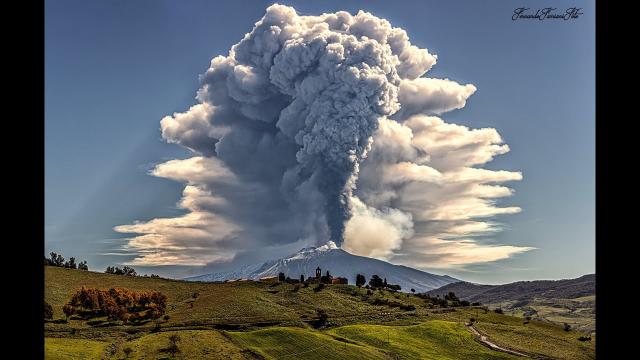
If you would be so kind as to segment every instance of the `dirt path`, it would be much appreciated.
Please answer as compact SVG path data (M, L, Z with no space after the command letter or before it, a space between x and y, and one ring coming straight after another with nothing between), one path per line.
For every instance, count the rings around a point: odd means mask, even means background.
M532 356L517 351L501 347L495 344L488 340L486 336L483 335L474 328L473 325L466 325L476 337L481 342L489 347L494 350L503 352L518 356L530 358Z

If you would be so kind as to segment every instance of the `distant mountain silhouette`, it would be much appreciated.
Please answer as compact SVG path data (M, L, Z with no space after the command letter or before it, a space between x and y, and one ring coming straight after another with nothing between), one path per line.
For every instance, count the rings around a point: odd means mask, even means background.
M458 298L476 303L476 301L487 304L514 300L529 301L535 298L562 299L571 299L591 295L595 295L595 274L589 274L575 279L557 280L548 280L522 281L501 285L485 285L466 282L459 282L448 284L442 287L428 292L431 295L438 295L443 296L449 292L454 292Z

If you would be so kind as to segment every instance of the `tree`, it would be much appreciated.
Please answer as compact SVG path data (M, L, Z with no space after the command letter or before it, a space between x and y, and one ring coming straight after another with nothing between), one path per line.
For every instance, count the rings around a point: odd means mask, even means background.
M322 326L326 325L328 318L328 316L325 310L323 309L317 309L316 311L318 318L316 322L316 328L322 327Z
M278 280L281 282L284 282L286 280L285 275L283 272L280 272L278 276Z
M366 284L366 279L364 275L360 274L357 274L356 277L356 286L361 287Z
M62 267L64 264L64 257L61 256L63 255L58 254L56 259L55 262L56 266Z
M300 283L304 283L305 279L304 275L302 273L300 276Z
M49 261L50 265L54 266L63 267L65 263L64 258L63 256L54 252L51 252Z
M396 284L388 284L386 287L391 290L394 291L399 291L401 290L401 286Z
M369 286L373 288L381 288L383 285L383 281L379 276L374 274L369 281Z
M326 275L322 276L320 280L321 280L321 283L326 284L331 284L332 282L332 278L333 278L330 274L328 270L326 271Z
M65 315L66 319L69 319L67 318L75 313L75 308L71 305L67 304L63 306L63 312Z
M414 295L416 291L414 288L411 288L410 290Z
M458 306L460 305L460 301L458 297L456 296L454 292L450 292L444 296L444 299L452 302L452 306Z
M169 341L173 344L177 344L178 341L180 341L180 337L179 336L174 334L169 337Z
M124 266L123 271L122 269L123 275L128 276L137 276L137 272L131 267L127 266Z
M382 287L386 288L388 286L387 281L387 280L385 277L383 281L383 285Z
M64 267L67 268L76 269L77 267L75 260L75 257L70 257L68 261L66 263L65 261Z
M174 354L180 351L177 345L178 341L180 341L180 337L179 336L174 334L169 337L170 344L167 350L169 352L173 354Z
M44 304L44 319L52 319L53 317L53 310L52 306L45 301Z
M87 261L83 261L78 264L78 268L79 270L88 271L89 269L87 263Z

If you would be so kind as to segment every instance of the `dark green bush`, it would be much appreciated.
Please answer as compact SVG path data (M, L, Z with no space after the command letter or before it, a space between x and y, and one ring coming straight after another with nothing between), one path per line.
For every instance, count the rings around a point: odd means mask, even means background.
M325 326L328 320L328 316L325 310L323 309L317 309L316 311L317 319L315 323L315 327L318 328Z
M53 317L53 310L52 306L45 301L44 304L44 319L52 319Z

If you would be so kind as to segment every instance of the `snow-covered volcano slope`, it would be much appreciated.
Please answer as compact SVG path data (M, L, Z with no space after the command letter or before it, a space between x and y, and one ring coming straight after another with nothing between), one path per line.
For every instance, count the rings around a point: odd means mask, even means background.
M301 274L307 277L315 275L316 268L320 266L323 276L328 269L331 275L336 276L347 277L350 284L355 284L356 274L364 274L367 280L374 274L387 279L388 283L401 285L403 291L408 291L412 288L419 292L424 292L438 288L448 284L461 281L446 275L436 275L402 265L396 265L380 260L351 254L337 247L332 241L320 247L304 248L292 255L278 260L272 260L261 264L246 266L233 271L214 273L186 278L190 281L219 281L244 278L249 279L257 279L268 276L275 276L282 272L287 276L293 278L299 278Z

